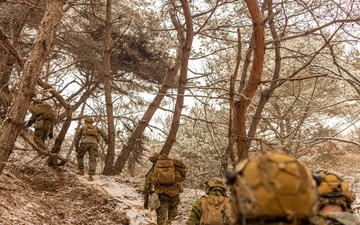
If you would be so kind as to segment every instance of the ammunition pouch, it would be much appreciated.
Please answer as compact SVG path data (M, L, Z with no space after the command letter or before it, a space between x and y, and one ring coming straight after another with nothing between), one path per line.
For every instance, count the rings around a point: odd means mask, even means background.
M156 210L160 207L160 202L159 197L157 193L153 192L150 196L149 202L148 205L151 211Z

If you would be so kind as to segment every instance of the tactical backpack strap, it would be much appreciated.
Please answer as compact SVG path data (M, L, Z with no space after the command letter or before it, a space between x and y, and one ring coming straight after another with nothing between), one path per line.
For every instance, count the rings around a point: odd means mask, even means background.
M201 200L202 212L202 214L200 220L200 224L204 224L204 221L207 217L208 219L209 214L208 216L209 212L208 207L209 202L208 201L207 196L202 196L200 200Z
M38 114L35 119L37 120L41 120L44 119L44 115L42 114Z
M232 210L231 207L230 201L228 197L225 197L224 200L225 201L224 206L222 209L222 214L225 222L226 220L227 224L231 215Z
M173 162L174 162L175 170L179 173L180 177L178 179L177 177L177 182L182 182L186 179L187 169L187 168L184 163L180 160L174 159Z

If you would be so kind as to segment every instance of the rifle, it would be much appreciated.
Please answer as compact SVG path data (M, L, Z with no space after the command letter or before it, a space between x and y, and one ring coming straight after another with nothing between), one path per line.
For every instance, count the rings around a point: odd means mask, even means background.
M145 176L146 178L153 169L155 165L155 163L153 163L152 167L150 169L146 174Z
M145 190L145 195L148 196L149 196L154 193L154 188L151 182L149 184L149 189L147 190Z

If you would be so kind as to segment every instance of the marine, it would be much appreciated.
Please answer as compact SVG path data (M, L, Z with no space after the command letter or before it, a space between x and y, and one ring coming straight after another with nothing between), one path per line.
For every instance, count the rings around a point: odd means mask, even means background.
M108 136L106 132L102 129L94 125L93 126L94 121L92 117L87 116L84 120L85 124L75 133L74 139L75 143L75 147L77 155L78 168L79 170L77 174L84 175L84 157L87 152L89 156L88 175L89 175L88 180L93 182L93 175L95 174L97 163L97 159L99 156L99 144L98 144L102 137L105 143L108 144Z
M34 99L32 108L29 109L32 114L30 118L26 124L26 128L31 127L29 126L34 125L34 132L33 139L36 144L40 149L44 151L48 149L47 148L45 144L45 142L47 138L52 139L53 137L54 123L56 123L56 117L55 113L49 104L43 103L42 99Z
M338 175L332 172L326 171L318 171L317 173L320 177L319 184L317 188L319 200L319 205L318 210L319 214L317 219L320 221L319 223L331 225L359 225L360 223L358 218L353 212L351 205L355 199L355 195L351 189L349 183Z
M231 206L228 198L226 192L226 184L224 180L219 177L215 177L205 182L205 195L195 201L189 215L186 225L223 225L228 224L228 221L231 214Z
M268 224L275 225L301 225L299 224L308 225L315 223L311 220L317 214L317 199L316 184L311 172L302 162L284 153L278 152L267 152L267 153L256 156L240 161L232 171L228 171L226 175L231 194L230 199L232 210L230 224L235 225L247 224L252 225Z
M186 167L180 160L172 159L165 155L156 152L148 159L154 164L146 176L144 186L144 208L148 210L149 206L152 210L156 210L157 220L157 225L171 225L178 213L178 206L180 202L180 195L183 191L182 183L186 177ZM149 204L149 196L150 198L151 206ZM153 202L154 199L158 201Z

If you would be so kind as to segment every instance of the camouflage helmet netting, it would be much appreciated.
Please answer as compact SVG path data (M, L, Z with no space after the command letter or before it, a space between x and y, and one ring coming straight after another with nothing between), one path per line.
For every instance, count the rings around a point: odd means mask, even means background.
M94 123L94 121L92 117L85 117L84 121L87 123Z
M154 163L159 159L160 153L158 152L153 152L151 157L149 159L150 162Z
M42 104L43 103L42 99L36 98L34 100L33 98L33 103L36 104Z
M210 179L206 182L207 186L209 186L211 188L216 187L220 187L226 189L226 185L225 181L221 178L220 177L216 177L211 179Z
M312 177L311 173L307 167L299 161L285 154L272 152L256 157L241 161L235 168L235 176L230 187L233 200L232 205L233 210L232 217L232 221L240 221L243 217L255 219L262 217L275 218L281 217L289 219L296 218L307 218L315 215L317 207L317 196L315 182Z
M320 209L327 205L340 205L344 211L352 212L351 204L355 199L355 194L351 191L348 183L335 174L330 172L323 171L319 174L322 178L321 182L317 189L319 196L319 207Z
M223 195L226 195L226 181L219 177L215 177L205 182L206 187L205 191L207 195L211 192L211 190L217 189L217 190L221 191Z

